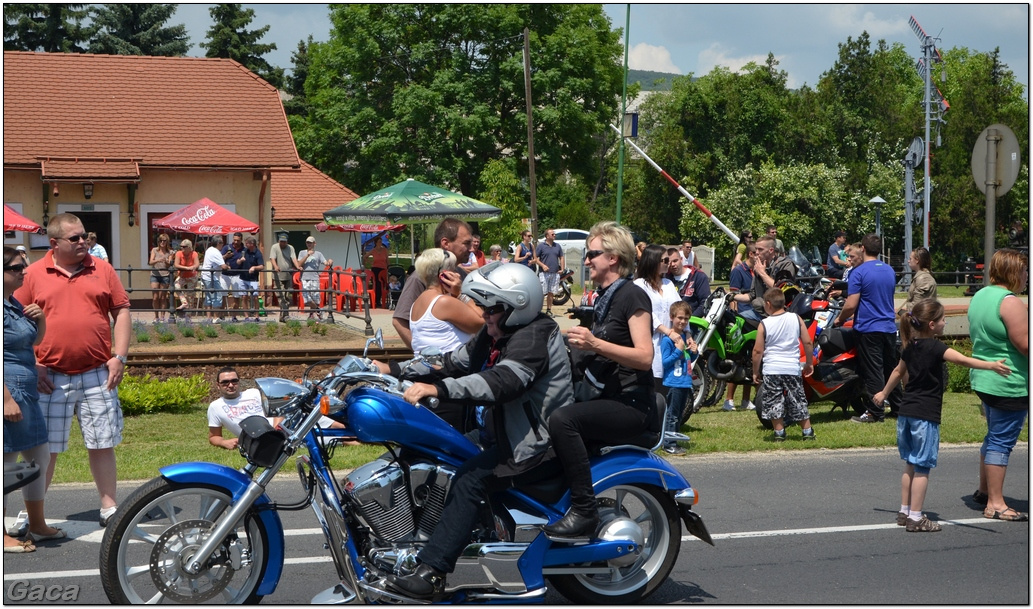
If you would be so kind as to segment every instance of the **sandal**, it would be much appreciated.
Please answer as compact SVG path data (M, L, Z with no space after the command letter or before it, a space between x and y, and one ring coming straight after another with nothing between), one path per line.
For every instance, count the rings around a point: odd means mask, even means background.
M1017 511L1009 507L1002 511L998 511L989 507L983 511L984 517L988 519L1022 522L1028 521L1029 519L1028 515Z
M972 493L972 499L975 503L979 505L986 506L988 502L988 494L981 491L978 489Z
M31 540L25 540L13 546L4 546L4 553L28 553L36 551L36 547Z

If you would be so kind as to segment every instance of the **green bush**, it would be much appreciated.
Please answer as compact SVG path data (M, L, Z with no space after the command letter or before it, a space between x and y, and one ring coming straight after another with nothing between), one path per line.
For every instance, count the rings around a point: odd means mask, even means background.
M210 338L216 338L218 335L218 330L213 326L206 326L204 329L204 335Z
M269 338L272 338L276 336L278 332L278 327L274 323L270 323L266 325L266 333Z
M180 332L183 337L187 338L195 336L195 331L193 327L188 325L180 326Z
M159 334L158 338L160 343L167 343L172 342L176 340L176 336L171 332L164 332Z
M230 323L223 326L224 330L226 334L237 334L239 331L239 326L235 324Z
M969 376L970 369L969 368L948 363L948 370L947 391L955 393L972 393Z
M252 322L248 322L243 324L238 330L238 334L246 339L251 339L258 335L260 327L260 325L256 323Z
M186 378L170 378L163 381L147 375L143 377L125 376L119 386L119 397L124 415L132 416L162 412L175 413L188 411L207 398L209 389L203 375L199 374Z
M145 343L149 342L150 338L150 334L147 332L140 332L136 334L137 342L141 343Z

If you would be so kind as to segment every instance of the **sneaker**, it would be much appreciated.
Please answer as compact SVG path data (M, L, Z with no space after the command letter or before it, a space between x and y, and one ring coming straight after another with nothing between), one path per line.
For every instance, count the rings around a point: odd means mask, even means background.
M735 409L734 403L730 400L725 400L725 401L722 407L722 410L727 411L734 411Z
M756 407L752 401L746 400L741 403L741 408L745 410L751 411L755 411Z
M118 508L117 505L109 508L101 509L100 511L99 524L102 528L107 526L108 522L114 515Z
M855 416L850 419L852 422L861 423L880 423L884 421L884 418L879 416L874 415L870 412L866 412L859 416Z
M811 427L802 431L804 441L808 440L812 441L816 439L816 436L813 427Z
M7 534L13 537L21 537L26 534L28 525L28 516L26 511L20 511L17 516L13 525L6 528Z
M239 319L235 316L234 315L231 319L231 322L234 323L239 323Z
M786 439L786 432L783 428L783 430L776 430L774 433L774 442L784 442Z
M685 449L679 446L675 445L676 446L663 447L663 451L673 456L681 456L686 454L687 452Z
M906 525L906 532L937 532L942 530L941 524L931 521L924 515L920 520L916 521L908 519Z
M215 318L211 320L211 323L215 324L219 324L223 321L219 318Z
M899 526L906 526L908 521L908 514L905 512L898 512L896 518L896 524Z

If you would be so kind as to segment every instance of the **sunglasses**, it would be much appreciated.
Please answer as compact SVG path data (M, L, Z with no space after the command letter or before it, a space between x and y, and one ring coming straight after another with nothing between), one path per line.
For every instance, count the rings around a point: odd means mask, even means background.
M8 271L17 272L15 273L21 272L28 267L24 264L16 264L14 265L4 266L4 270Z
M595 258L605 253L603 250L587 250L585 254L586 260L591 261Z
M238 384L239 382L239 378L235 378L237 379L227 379L218 381L218 384L223 386L227 386L233 384Z
M483 310L487 315L493 315L502 313L506 310L505 305L497 304L490 307L484 307Z
M81 240L85 240L88 236L84 233L62 238L72 243L77 243Z
M665 257L661 259L661 263L664 264L669 264L669 260L670 261L668 257Z

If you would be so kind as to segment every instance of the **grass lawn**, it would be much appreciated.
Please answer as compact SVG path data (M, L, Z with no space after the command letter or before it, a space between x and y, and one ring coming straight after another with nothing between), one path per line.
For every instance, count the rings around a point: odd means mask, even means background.
M726 412L711 406L692 416L684 430L692 439L686 459L702 453L833 449L857 447L895 447L895 424L892 419L883 424L855 424L844 418L841 410L830 413L831 403L816 403L811 410L817 441L804 443L798 427L790 427L787 442L775 444L771 432L762 428L753 411ZM239 468L245 463L238 452L213 447L207 442L206 407L198 406L193 412L182 414L154 414L125 418L124 442L116 450L120 480L142 480L156 477L161 466L188 461L209 461ZM947 393L944 398L944 412L941 434L942 443L981 443L986 427L979 412L978 399L973 394ZM54 482L88 482L92 479L78 426L73 422L69 449L59 460ZM384 452L384 447L378 446L338 447L331 463L335 469L350 469L367 462ZM1028 423L1019 440L1028 443ZM282 471L294 476L294 466L289 464Z

